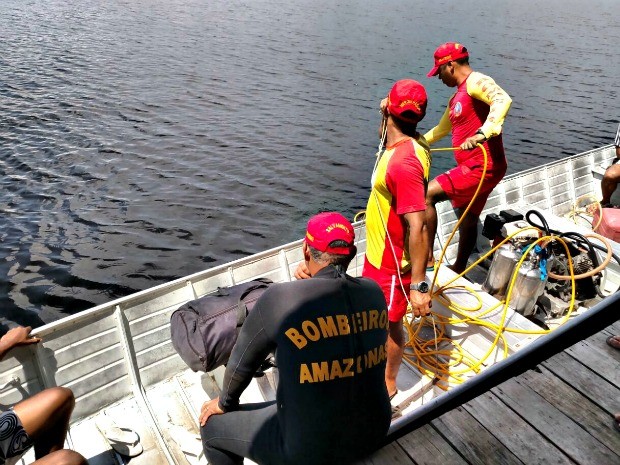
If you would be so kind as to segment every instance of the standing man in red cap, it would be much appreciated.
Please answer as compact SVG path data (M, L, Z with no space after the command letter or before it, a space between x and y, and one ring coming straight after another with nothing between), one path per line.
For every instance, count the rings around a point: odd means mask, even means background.
M386 383L390 397L397 393L396 379L404 351L403 319L409 304L415 317L428 315L431 304L430 286L426 279L425 271L428 254L428 235L426 231L425 196L429 177L431 160L429 147L424 137L417 132L417 124L426 116L427 96L424 88L419 82L412 80L400 80L395 83L382 104L384 118L381 131L385 147L379 155L372 178L372 190L366 207L366 226L367 246L363 274L379 283L387 301L389 318L389 332L387 349Z
M340 213L322 213L309 219L303 247L305 269L311 278L272 285L259 299L243 325L227 365L220 397L204 403L199 419L204 450L209 463L215 465L242 464L245 456L260 464L285 465L343 464L358 460L380 446L390 425L391 409L384 380L388 318L384 296L376 283L369 279L348 277L346 270L356 251L353 226ZM256 404L239 404L240 396L261 364L271 351L275 351L279 381L275 401Z
M504 120L512 101L506 92L496 84L492 78L472 70L469 64L469 53L462 44L449 42L438 47L434 54L434 65L427 77L437 76L446 86L457 88L456 93L450 98L448 106L439 123L424 135L430 145L452 132L452 146L461 148L455 152L456 167L432 180L429 185L427 195L427 216L430 245L428 265L434 265L433 246L437 225L436 203L449 199L460 217L472 198L482 177L484 162L483 152L477 144L483 144L488 155L486 176L480 191L459 229L459 241L457 257L451 268L459 274L466 269L468 259L476 243L478 218L490 193L505 175L507 167L501 133Z
M366 210L366 225L367 247L362 275L376 281L383 291L388 308L389 326L385 380L390 399L397 394L396 379L404 352L403 318L409 305L415 317L428 315L431 307L431 290L425 275L429 246L426 230L426 205L425 198L430 171L431 158L428 143L417 131L417 125L425 116L427 104L427 94L421 83L407 79L397 81L381 104L383 119L380 129L383 149L379 154L372 177L372 188ZM296 279L308 278L308 272L301 263L295 272Z

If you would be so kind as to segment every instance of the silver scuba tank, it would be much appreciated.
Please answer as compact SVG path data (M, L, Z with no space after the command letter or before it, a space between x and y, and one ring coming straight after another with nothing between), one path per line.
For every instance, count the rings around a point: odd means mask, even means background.
M526 317L535 314L535 305L538 298L542 293L544 289L547 280L547 276L541 281L541 272L538 259L536 255L532 254L529 261L523 264L519 270L511 296L510 302L509 306Z
M483 284L482 289L489 294L501 296L505 295L507 287L515 267L520 258L520 254L511 243L507 242L501 246L496 250L485 281Z

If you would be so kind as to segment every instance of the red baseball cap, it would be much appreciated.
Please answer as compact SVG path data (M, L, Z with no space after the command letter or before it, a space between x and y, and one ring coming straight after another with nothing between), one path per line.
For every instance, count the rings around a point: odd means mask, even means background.
M396 81L388 96L387 109L389 113L397 118L407 122L416 123L423 119L426 113L427 101L427 95L424 86L415 80L407 79Z
M438 74L439 68L443 64L470 56L465 46L459 43L449 42L439 46L434 53L434 66L427 75L427 77L432 77Z
M340 255L349 255L354 247L355 232L352 225L344 216L336 212L324 212L314 216L308 221L305 242L310 246L320 251ZM337 240L345 241L349 245L342 247L330 247L330 243Z

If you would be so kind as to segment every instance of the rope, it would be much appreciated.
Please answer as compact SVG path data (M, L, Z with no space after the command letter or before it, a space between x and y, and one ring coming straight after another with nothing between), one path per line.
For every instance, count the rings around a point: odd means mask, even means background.
M589 199L594 200L593 204L595 204L597 209L599 213L599 217L596 225L592 225L592 231L596 232L600 225L602 221L603 217L603 208L600 202L593 194L585 194L577 199L571 209L567 216L570 219L577 225L577 219L578 217L590 222L590 221L587 217L581 216L584 214L591 216L594 216L588 210L587 208L579 207L580 202L585 199Z

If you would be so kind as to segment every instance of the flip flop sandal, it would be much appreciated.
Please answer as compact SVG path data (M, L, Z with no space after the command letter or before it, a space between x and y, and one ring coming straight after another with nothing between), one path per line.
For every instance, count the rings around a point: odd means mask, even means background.
M139 455L143 452L143 448L140 442L140 438L138 434L130 428L122 426L118 426L113 419L103 412L96 421L96 426L114 450L120 454L125 456L132 457Z
M618 343L616 342L617 345L615 345L611 342L616 339L617 336L609 336L606 340L607 345L617 350L620 350L620 343Z
M143 448L140 442L138 442L131 444L123 442L119 442L108 439L109 444L115 451L124 456L129 457L134 457L139 455L143 452Z

